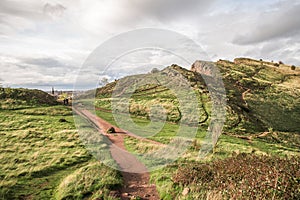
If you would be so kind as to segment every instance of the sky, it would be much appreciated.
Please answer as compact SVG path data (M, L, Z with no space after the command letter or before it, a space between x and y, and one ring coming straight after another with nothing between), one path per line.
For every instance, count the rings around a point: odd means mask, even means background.
M106 41L115 37L119 34L137 29L148 28L153 28L171 30L187 37L198 43L212 61L223 59L232 60L237 57L247 57L259 59L279 61L296 66L300 66L300 0L290 0L140 0L28 0L24 1L18 0L0 0L0 83L6 87L23 87L50 90L52 86L59 90L72 89L77 81L83 72L82 67L94 50ZM134 65L142 64L144 71L151 71L151 68L156 65L153 60L159 61L160 65L168 65L178 62L173 57L157 51L137 52L128 59L120 59L115 63L126 66L129 72L134 72ZM192 63L183 66L189 68ZM115 75L108 78L120 78ZM153 66L146 66L149 61ZM95 67L95 75L99 74ZM199 60L205 59L199 55ZM125 76L123 72L118 76Z

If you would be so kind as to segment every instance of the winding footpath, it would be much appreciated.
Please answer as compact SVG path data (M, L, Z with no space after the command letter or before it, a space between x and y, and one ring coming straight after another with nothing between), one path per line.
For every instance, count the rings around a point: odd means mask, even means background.
M150 184L150 175L145 165L141 162L132 154L127 151L124 144L124 138L127 136L133 137L141 140L157 144L161 144L160 143L147 139L137 136L132 133L123 130L110 124L110 123L99 117L87 110L72 109L79 115L87 119L98 128L100 133L107 137L112 143L110 146L110 152L112 157L120 167L122 176L123 176L124 184L122 188L120 188L118 196L125 200L131 199L137 197L147 200L155 200L159 199L158 193L154 184ZM111 134L106 134L106 130L110 128L110 127L114 127L116 132L117 133Z

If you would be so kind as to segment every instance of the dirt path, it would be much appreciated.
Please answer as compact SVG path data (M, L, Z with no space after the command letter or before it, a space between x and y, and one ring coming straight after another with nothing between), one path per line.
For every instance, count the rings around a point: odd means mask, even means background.
M160 198L157 192L155 184L149 184L150 179L150 175L145 165L138 160L135 156L125 150L124 139L126 135L140 139L151 143L160 144L160 143L137 136L131 133L127 132L112 125L108 122L86 110L80 110L74 109L74 111L80 115L83 115L100 129L101 129L100 133L108 137L114 145L110 145L110 150L112 157L117 163L121 169L124 181L124 186L120 190L120 197L125 200L130 199L135 197L139 197L146 200L156 200ZM115 127L116 133L114 134L106 134L106 130L111 127Z

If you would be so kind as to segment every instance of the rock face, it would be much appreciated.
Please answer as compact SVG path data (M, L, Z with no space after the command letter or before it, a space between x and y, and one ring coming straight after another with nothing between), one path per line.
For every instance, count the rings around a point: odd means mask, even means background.
M195 72L209 76L213 75L212 74L212 72L214 64L213 62L203 61L198 60L194 62L191 67L191 71Z

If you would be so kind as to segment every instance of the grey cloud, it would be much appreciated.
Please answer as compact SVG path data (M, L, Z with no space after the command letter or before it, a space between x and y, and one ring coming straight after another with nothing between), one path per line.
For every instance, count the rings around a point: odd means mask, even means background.
M40 59L33 59L15 58L7 56L2 56L2 58L0 54L0 59L2 59L1 67L3 67L2 71L1 76L3 84L13 87L43 88L47 89L47 86L56 86L62 88L72 88L76 76L76 72L72 66L64 67L48 67L51 65L61 64L64 63L55 59L48 58Z
M186 17L191 14L192 16L197 15L199 16L203 14L205 10L211 6L215 1L216 0L209 0L211 1L203 0L163 0L165 1L157 0L146 0L142 1L138 0L135 0L131 1L131 7L135 8L138 12L140 14L144 16L151 16L157 19L162 21L171 20L171 21L183 16Z
M62 62L57 60L57 59L52 58L48 57L50 58L27 58L23 59L23 63L31 65L34 65L46 68L61 67L67 67L68 65Z
M35 18L42 17L41 10L43 6L41 3L37 4L32 4L20 1L15 1L1 0L0 3L0 11L2 18L4 18L8 15L21 17L24 18Z
M43 76L54 76L61 77L73 72L76 71L76 67L69 63L63 60L59 60L55 58L47 57L43 58L24 58L20 60L22 64L18 64L19 68L28 70L29 71L34 71L38 72Z
M255 27L247 27L250 29L247 34L238 35L233 39L233 43L241 45L245 45L258 43L278 38L288 38L296 35L300 33L300 18L299 16L300 4L295 5L290 5L289 9L283 10L280 9L261 15L259 19L257 19L258 23Z
M23 1L18 1L0 0L0 29L6 29L0 33L3 35L7 33L9 34L11 30L16 30L21 29L28 26L28 22L35 23L40 21L44 21L48 20L52 18L61 16L66 8L59 4L54 5L48 4L50 3L45 4L41 1L29 1L31 2Z

